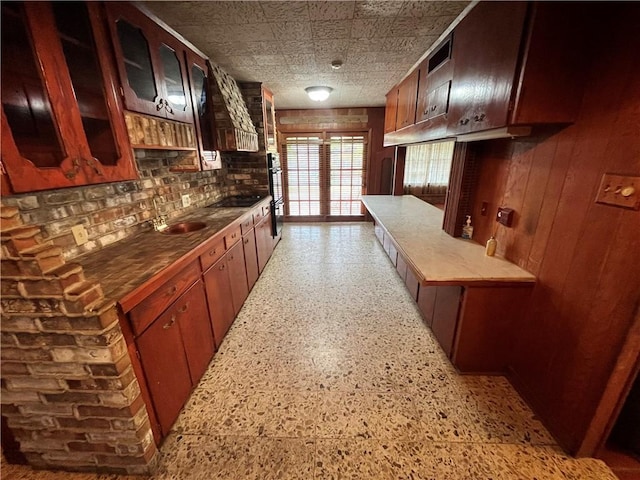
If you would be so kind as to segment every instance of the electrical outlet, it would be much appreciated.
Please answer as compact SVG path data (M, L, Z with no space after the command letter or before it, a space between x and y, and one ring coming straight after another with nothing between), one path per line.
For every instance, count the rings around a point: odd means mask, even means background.
M184 194L181 196L182 206L183 207L189 207L191 204L191 200L189 195L188 194Z
M88 233L83 225L76 225L71 228L71 231L74 237L75 241L77 245L82 245L88 242Z

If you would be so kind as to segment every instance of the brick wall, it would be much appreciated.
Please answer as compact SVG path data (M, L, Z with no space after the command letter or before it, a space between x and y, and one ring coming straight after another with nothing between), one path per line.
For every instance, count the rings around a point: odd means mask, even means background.
M170 171L171 165L179 160L179 152L144 150L135 150L140 176L139 180L46 191L2 197L3 205L17 207L23 223L42 226L40 237L61 248L65 259L69 260L138 233L146 229L152 228L148 222L155 214L153 196L157 197L160 212L171 219L193 209L207 205L227 195L227 173L225 169L190 173L175 173ZM81 246L76 245L70 230L76 224L83 224L87 230L89 242ZM191 199L191 206L185 209L181 204L181 195L187 193Z
M13 434L30 464L35 467L87 471L104 471L132 474L150 474L155 470L157 453L147 413L131 363L114 304L105 301L99 284L86 281L81 265L66 262L61 247L54 244L40 228L25 225L17 207L0 206L2 285L0 337L1 345L1 410Z
M264 130L264 120L262 106L263 101L261 83L239 83L238 85L242 94L249 113L258 134L258 140L259 152L222 152L223 164L226 168L225 184L229 195L268 195L268 178Z

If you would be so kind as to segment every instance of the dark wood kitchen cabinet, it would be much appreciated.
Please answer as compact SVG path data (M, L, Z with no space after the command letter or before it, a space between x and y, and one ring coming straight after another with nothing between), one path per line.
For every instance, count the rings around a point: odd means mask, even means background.
M131 4L120 2L106 2L108 18L127 109L137 112L188 123L194 123L192 104L184 55L185 47L181 42Z
M249 292L243 247L243 242L237 242L226 254L228 268L228 272L231 288L231 296L233 304L234 316L238 314L247 297Z
M527 2L481 2L465 17L455 29L452 55L455 60L449 114L448 132L452 134L460 134L505 126L507 122L507 118L516 68L518 64L521 42L527 10Z
M257 251L256 244L255 232L252 227L242 238L244 258L247 275L248 288L251 290L255 284L259 276Z
M206 369L214 351L213 339L209 325L204 292L202 282L198 281L186 292L182 295L135 340L154 407L163 435L167 435L188 397Z
M396 130L415 124L416 112L416 106L418 89L419 75L419 69L415 69L401 82L398 88L398 98L396 122Z
M133 179L137 176L115 81L115 69L108 45L108 34L102 23L100 5L96 3L23 2L2 2L2 63L2 162L12 191L16 193Z
M185 48L185 56L189 80L189 84L194 116L194 123L200 156L200 166L202 170L221 169L222 165L221 157L217 151L215 125L210 85L211 80L209 67L206 60L191 50Z
M209 308L210 319L216 345L217 348L221 345L222 341L233 322L235 317L234 307L232 299L232 290L230 277L228 273L228 264L226 256L223 256L208 269L203 275L206 291L207 300Z
M396 131L396 125L398 102L398 87L394 85L394 88L389 91L386 96L385 116L384 127L384 134Z
M266 265L273 251L274 246L272 234L271 213L263 214L262 219L255 227L255 232L258 262L258 268L260 274Z

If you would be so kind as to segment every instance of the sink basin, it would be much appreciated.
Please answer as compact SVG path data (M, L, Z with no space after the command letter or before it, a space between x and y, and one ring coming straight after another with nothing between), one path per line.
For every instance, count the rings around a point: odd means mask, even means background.
M172 224L162 231L162 233L167 234L184 234L203 229L207 225L202 222L179 222L181 223Z

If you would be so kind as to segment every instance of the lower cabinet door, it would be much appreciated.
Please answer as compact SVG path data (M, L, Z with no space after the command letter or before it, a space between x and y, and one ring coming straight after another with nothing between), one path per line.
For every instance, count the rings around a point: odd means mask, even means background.
M451 356L458 318L460 303L462 292L462 287L456 286L438 286L437 289L433 314L433 320L431 327L434 334L447 356Z
M191 392L192 385L188 363L177 318L178 311L171 307L154 322L137 338L136 343L154 406L161 428L163 436L166 436Z
M206 370L215 352L215 347L207 306L203 282L200 280L195 284L177 300L175 305L176 315L184 345L190 372L191 382L195 387Z
M251 291L259 276L258 265L258 259L257 255L255 233L254 229L252 229L244 235L242 240L245 265L247 274L248 287Z
M249 291L247 280L247 273L245 265L243 249L243 244L239 241L226 254L227 258L228 272L230 281L234 310L234 318L238 314L248 295Z
M228 272L227 257L226 253L203 275L206 291L207 301L209 309L210 319L213 331L216 347L220 346L222 341L234 319L234 311L230 279Z
M259 271L261 273L266 265L271 255L273 249L273 245L271 233L271 216L269 213L255 228L257 250Z

